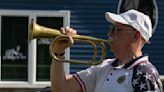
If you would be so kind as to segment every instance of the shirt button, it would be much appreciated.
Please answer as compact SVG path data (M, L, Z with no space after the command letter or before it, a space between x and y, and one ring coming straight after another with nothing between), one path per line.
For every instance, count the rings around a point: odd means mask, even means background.
M109 81L108 77L106 80L107 81Z

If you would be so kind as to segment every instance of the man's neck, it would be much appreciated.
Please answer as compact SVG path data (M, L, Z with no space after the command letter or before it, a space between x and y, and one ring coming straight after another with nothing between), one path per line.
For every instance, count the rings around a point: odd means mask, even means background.
M118 64L120 65L128 63L134 59L138 57L142 56L142 51L137 51L139 52L131 53L126 53L125 55L125 53L121 55L118 55L117 58L119 60Z

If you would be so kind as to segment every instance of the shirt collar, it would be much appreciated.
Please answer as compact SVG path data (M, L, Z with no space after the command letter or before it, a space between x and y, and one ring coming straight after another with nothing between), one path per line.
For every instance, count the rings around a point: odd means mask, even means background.
M138 57L125 64L121 65L118 65L118 59L115 59L113 63L112 61L112 66L115 68L124 68L128 69L133 68L133 67L141 62L146 61L148 61L148 56L141 56L139 57Z

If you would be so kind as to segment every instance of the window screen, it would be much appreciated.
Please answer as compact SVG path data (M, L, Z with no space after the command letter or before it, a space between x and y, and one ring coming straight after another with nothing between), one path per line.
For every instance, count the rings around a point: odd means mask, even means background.
M37 74L36 78L37 76L36 80L39 81L49 81L50 79L50 70L51 58L49 54L49 44L51 43L51 39L49 38L41 38L37 40ZM51 28L56 29L60 29L63 25L63 17L37 17L37 23L40 25Z
M1 28L1 53L2 57L1 64L1 77L2 81L27 81L28 65L28 17L8 16L1 16L2 21L1 22L2 25L1 26L2 30Z

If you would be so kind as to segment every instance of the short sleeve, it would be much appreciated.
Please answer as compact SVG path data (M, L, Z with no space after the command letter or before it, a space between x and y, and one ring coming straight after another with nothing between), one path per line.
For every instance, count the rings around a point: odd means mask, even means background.
M134 91L135 92L163 92L163 89L161 80L160 80L158 72L155 67L151 64L148 64L144 65L140 65L135 68L133 72L132 84Z
M91 67L85 70L83 70L79 72L78 71L75 75L74 73L74 76L79 83L83 91L84 92L94 92L96 83L96 71L98 70L98 66L91 66Z

